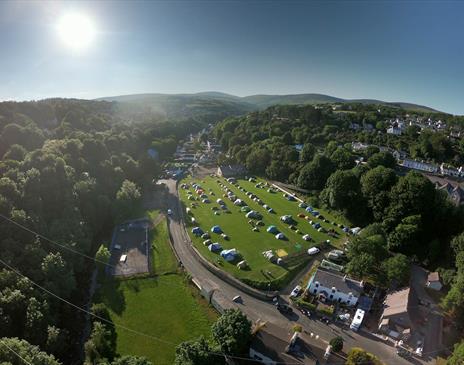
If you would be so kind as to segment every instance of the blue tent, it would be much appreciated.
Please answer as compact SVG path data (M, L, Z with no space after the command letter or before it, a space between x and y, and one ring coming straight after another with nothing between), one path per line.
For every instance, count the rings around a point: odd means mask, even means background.
M192 229L192 233L198 236L200 236L204 233L202 229L199 227L195 227Z
M313 210L314 209L310 206L308 206L308 208L307 206L305 210L308 212L312 212Z
M222 250L222 246L219 243L215 242L217 243L213 243L208 246L208 249L212 252L217 252L221 250Z
M215 227L214 225L211 229L211 232L218 234L222 233L223 232L221 228L220 227L216 225Z
M267 232L274 234L277 234L278 232L278 230L276 226L272 225L267 228Z
M316 217L319 216L319 212L317 211L312 211L312 215Z
M316 223L312 226L316 229L317 229L321 227L320 223Z
M284 234L283 233L280 233L276 234L275 238L280 240L284 240L286 238Z
M228 249L230 250L225 250L221 251L220 255L227 261L230 262L235 260L237 256L237 251L234 249Z

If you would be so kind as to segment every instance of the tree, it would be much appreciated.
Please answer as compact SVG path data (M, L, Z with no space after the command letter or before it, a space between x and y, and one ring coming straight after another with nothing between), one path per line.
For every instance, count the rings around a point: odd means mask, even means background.
M242 355L247 353L249 344L251 337L251 323L247 318L240 310L236 309L237 310L226 310L224 314L212 325L212 336L215 342L219 344L221 351L229 355Z
M119 358L115 360L110 364L113 365L153 365L152 362L148 361L145 357L141 357L135 356L126 355L124 356Z
M196 340L186 341L178 345L176 349L175 358L175 365L216 365L225 364L224 356L213 354L214 351L205 339L204 337L201 337Z
M27 152L25 148L24 147L20 145L15 144L10 147L10 148L5 154L3 158L6 160L11 159L11 160L22 161L24 158Z
M382 269L384 270L387 279L391 286L394 282L395 283L400 286L408 283L410 274L410 262L407 256L400 254L395 254L394 256L389 258L382 263Z
M389 168L395 168L396 164L396 160L394 156L389 152L379 152L374 154L368 159L367 163L370 168L373 168L379 166L383 166Z
M378 166L361 175L361 190L367 201L367 205L372 211L375 220L380 221L384 215L386 210L390 203L390 191L397 181L397 177L394 170L383 166Z
M453 354L449 357L447 361L447 365L462 365L464 362L464 341L459 342L461 343L455 344Z
M111 332L106 329L105 325L100 322L94 322L92 332L90 337L88 341L84 344L85 352L85 364L94 364L99 361L103 362L107 360L112 361L115 355L116 348L114 343L112 340L112 336Z
M343 210L349 217L359 217L363 212L364 201L361 192L359 180L351 170L337 170L327 179L326 187L321 194L321 197L328 206L335 209Z
M333 351L336 352L340 352L343 348L343 346L344 342L342 337L341 336L337 336L337 337L332 338L329 343L331 346Z
M50 291L57 295L68 298L76 286L74 272L64 260L59 252L55 253L49 253L43 260L41 266L42 271L45 276L46 286Z
M134 182L128 180L124 180L119 190L116 195L116 211L118 216L120 220L132 215L134 211L138 206L139 202L140 202L141 194L137 186Z
M317 154L310 163L306 164L301 171L298 179L298 183L299 187L310 190L320 190L325 186L326 182L329 177L335 170L335 169L330 159L323 155Z
M300 161L306 163L311 162L314 157L317 151L315 146L312 144L308 142L309 143L305 143L301 151L300 156Z
M343 147L339 147L331 154L330 158L333 163L337 168L337 169L344 170L350 169L354 167L355 165L355 158L352 152Z
M109 260L111 256L111 254L108 248L102 244L99 248L96 254L95 258L97 262L97 266L98 266L100 271L103 271L106 267L109 262Z
M353 347L348 353L347 360L346 359L345 365L383 365L382 363L375 355L371 354L360 348Z
M390 249L397 252L410 253L414 253L420 242L420 235L421 231L420 227L421 223L421 217L418 215L408 217L404 218L401 223L397 225L393 232L392 231L388 237L388 245Z
M4 338L6 337L0 339L0 360L2 364L15 365L22 365L26 362L36 365L58 365L60 364L53 356L41 351L39 347L32 345L25 340L21 340L17 338Z

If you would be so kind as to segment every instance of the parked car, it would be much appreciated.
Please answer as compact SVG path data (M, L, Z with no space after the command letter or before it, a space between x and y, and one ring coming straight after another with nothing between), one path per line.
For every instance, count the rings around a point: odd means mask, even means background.
M240 295L235 295L237 296L234 296L232 300L233 300L233 302L237 303L241 303L242 301L242 299Z
M302 288L300 285L297 285L292 291L290 294L290 297L297 297L301 294Z
M168 215L172 215L172 210L170 209L168 209L167 212Z
M280 312L284 314L289 314L293 313L293 309L289 306L284 304L277 304L277 308L279 311Z

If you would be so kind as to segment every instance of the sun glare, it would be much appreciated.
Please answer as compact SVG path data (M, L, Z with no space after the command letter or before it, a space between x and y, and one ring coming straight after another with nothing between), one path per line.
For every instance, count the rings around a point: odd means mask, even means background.
M82 14L76 13L71 13L63 15L60 19L57 26L58 34L65 45L75 51L79 51L88 47L94 40L96 33L94 25L90 18Z

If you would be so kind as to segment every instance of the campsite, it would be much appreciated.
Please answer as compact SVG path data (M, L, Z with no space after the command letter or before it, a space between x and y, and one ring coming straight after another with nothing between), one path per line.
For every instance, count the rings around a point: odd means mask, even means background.
M330 246L339 247L345 236L342 224L327 212L312 207L273 187L265 181L260 179L240 180L220 178L215 176L210 176L200 179L188 177L179 182L179 192L182 202L186 227L193 242L198 251L213 264L252 286L263 289L278 289L284 285L311 259L306 250L315 246Z

